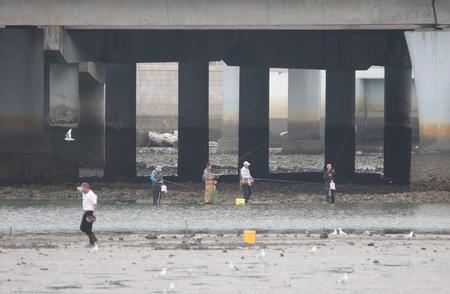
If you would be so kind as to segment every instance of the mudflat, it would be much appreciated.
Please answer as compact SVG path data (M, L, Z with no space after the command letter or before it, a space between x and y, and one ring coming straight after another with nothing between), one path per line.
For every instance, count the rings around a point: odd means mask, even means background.
M0 237L0 293L7 293L312 293L447 293L450 286L450 235L420 234L411 239L405 239L403 235L369 234L330 235L325 239L321 239L319 234L256 234L256 245L244 246L242 234L131 234L102 232L98 234L100 247L94 252L85 247L87 239L82 233L60 234L33 234L6 236Z

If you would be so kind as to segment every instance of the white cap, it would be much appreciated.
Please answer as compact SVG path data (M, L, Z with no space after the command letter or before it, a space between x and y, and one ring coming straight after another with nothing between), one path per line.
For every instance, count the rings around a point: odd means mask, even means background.
M243 165L246 166L250 166L251 165L248 161L244 161Z

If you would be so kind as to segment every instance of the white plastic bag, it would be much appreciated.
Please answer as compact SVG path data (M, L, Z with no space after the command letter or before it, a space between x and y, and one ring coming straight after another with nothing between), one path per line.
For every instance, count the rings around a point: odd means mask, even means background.
M161 185L161 192L166 193L167 193L167 186L165 185Z
M336 186L334 181L331 181L330 184L330 190L336 190Z

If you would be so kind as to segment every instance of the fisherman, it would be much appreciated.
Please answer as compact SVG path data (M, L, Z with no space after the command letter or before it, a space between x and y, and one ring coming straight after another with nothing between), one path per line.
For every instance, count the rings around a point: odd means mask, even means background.
M205 169L204 170L202 178L205 184L205 193L204 198L205 204L212 204L213 202L213 194L215 193L217 181L217 177L213 174L212 169L212 164L208 162Z
M244 198L246 202L248 202L252 193L252 185L254 181L253 177L251 175L249 168L251 164L247 161L243 162L243 166L240 171L240 180L241 190Z
M89 183L82 183L80 187L77 188L80 193L81 191L82 197L82 208L84 212L80 226L80 230L86 234L89 238L89 246L96 246L97 239L92 230L93 224L95 220L94 212L96 211L97 205L97 196L90 188Z
M153 203L155 205L160 205L161 195L161 187L163 184L162 166L156 166L156 167L152 172L150 176L150 179L152 183L152 187Z
M326 169L323 174L323 178L325 186L326 198L326 202L334 204L335 202L335 172L331 163L326 164Z

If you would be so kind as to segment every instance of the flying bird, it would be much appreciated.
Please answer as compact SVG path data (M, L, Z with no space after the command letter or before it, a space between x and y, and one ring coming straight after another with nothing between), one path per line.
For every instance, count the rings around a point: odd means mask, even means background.
M72 129L68 129L70 130L66 133L65 137L65 141L73 141L76 139L72 138Z

